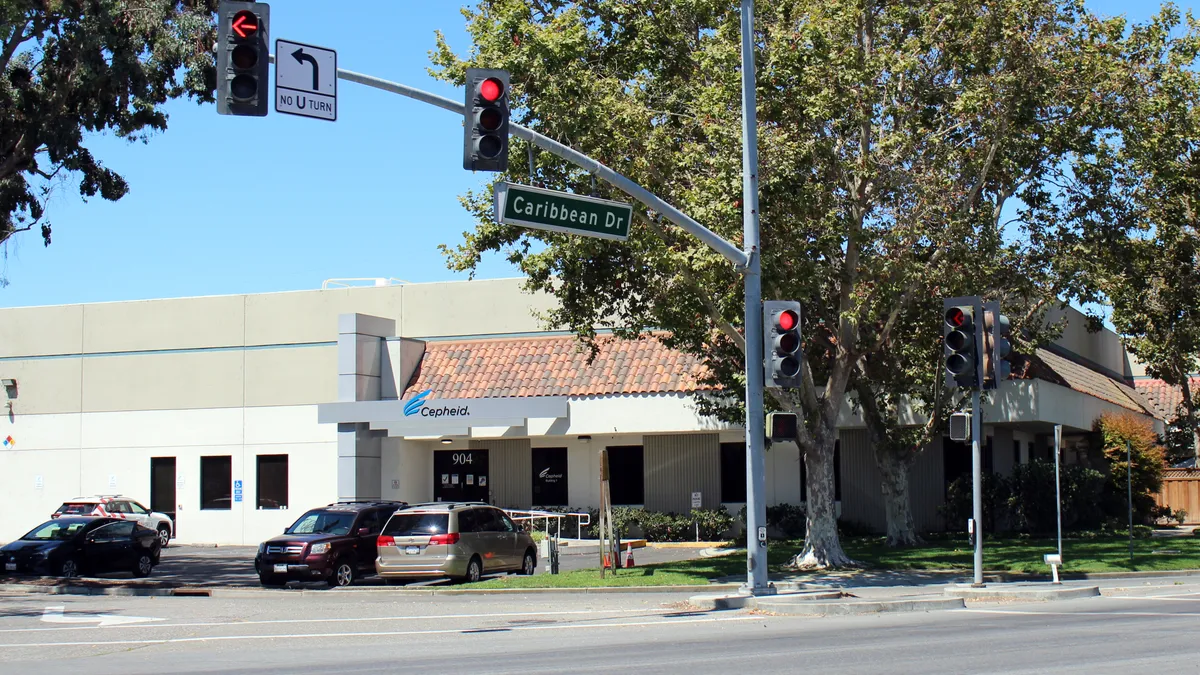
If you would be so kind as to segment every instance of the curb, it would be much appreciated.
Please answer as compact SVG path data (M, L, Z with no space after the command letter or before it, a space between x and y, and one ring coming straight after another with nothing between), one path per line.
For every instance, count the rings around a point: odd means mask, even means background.
M661 548L665 549L686 548L712 549L725 548L728 546L728 542L718 542L703 541L699 542L652 542L645 545L650 548Z
M900 600L864 600L831 602L815 601L790 601L786 598L755 598L754 608L776 614L812 616L840 616L885 613L912 612L924 612L941 610L962 609L966 606L963 598L944 598L934 597L912 598Z
M1054 601L1101 596L1098 586L1088 586L1086 587L1068 587L1046 588L1042 587L996 588L952 587L944 589L945 596L974 601Z
M689 597L689 604L704 610L720 610L754 608L761 608L760 602L764 600L786 600L792 602L805 602L837 600L843 597L843 593L839 591L816 591L800 594L790 594L779 596L756 597L743 594L706 594Z

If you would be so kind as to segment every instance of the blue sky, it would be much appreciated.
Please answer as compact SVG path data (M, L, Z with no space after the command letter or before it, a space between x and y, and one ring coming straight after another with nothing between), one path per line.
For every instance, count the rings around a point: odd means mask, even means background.
M99 136L90 143L93 152L130 182L130 193L115 204L96 198L84 204L73 189L62 190L49 205L48 218L53 224L53 244L47 248L31 232L10 241L0 269L11 285L0 289L0 307L312 289L331 277L391 277L420 283L467 277L447 270L437 244L456 244L473 223L457 202L458 195L487 181L461 168L462 123L454 114L392 94L341 81L336 124L274 113L265 118L218 116L213 107L178 101L169 105L169 129L143 145ZM426 73L435 30L442 30L459 54L471 48L457 1L378 0L360 4L350 20L340 18L342 3L290 0L272 4L271 37L337 49L339 67L390 79L458 99L461 91L437 82ZM1091 0L1087 4L1096 11L1143 20L1158 4L1133 0ZM484 278L516 276L517 271L495 255L484 259L477 276ZM262 168L236 179L232 166L247 160ZM1200 7L1198 0L1179 3L1181 7Z

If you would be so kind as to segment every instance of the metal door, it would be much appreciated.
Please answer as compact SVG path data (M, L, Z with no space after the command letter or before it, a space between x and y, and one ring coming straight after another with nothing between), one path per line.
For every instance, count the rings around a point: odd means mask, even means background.
M489 502L488 467L488 452L485 448L473 450L440 450L434 452L434 501L455 502L466 502L470 501Z
M176 472L176 457L151 457L150 509L170 517L174 525L174 536L178 537L178 526L176 494L177 477Z

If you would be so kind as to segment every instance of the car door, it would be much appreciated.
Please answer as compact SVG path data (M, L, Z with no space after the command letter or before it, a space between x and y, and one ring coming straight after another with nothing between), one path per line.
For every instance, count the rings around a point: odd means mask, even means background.
M379 510L367 510L360 518L354 533L356 540L355 546L358 565L362 570L369 570L374 574L375 566L375 561L378 556L377 540L381 530L383 522L386 518L385 514Z
M506 569L511 566L511 546L507 541L505 526L500 517L502 513L495 508L481 507L476 512L481 524L482 537L486 540L488 549L485 557L488 561L484 566L490 571L496 571Z
M130 521L106 523L84 536L83 556L86 567L93 573L128 570L132 568L133 544L132 536L137 523Z
M496 518L499 525L498 530L502 538L501 545L508 562L508 566L513 569L518 569L523 562L524 550L519 550L518 539L518 526L507 514L500 510L495 509Z
M149 510L137 502L132 500L127 502L127 506L132 516L140 526L152 530L156 528L157 523L152 522Z

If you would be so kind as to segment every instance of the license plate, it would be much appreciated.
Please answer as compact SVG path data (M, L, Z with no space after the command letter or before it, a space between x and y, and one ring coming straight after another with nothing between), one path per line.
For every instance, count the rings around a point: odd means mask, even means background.
M288 568L287 564L275 564L273 568L275 573L288 573Z
M406 554L414 555L415 554L419 554L421 549L420 546L407 546L405 550Z
M5 564L5 567L6 571L15 571L17 568L17 564L14 562L9 562Z

